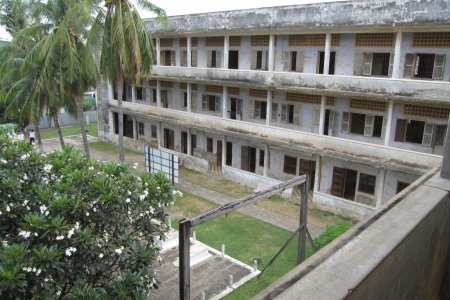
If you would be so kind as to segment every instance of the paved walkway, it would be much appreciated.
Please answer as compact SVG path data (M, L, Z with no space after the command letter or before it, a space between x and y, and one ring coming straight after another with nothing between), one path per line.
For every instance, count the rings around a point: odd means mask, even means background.
M255 205L250 205L237 210L241 213L258 219L273 225L293 232L298 228L299 224L298 220L271 210ZM183 190L217 204L222 205L237 200L233 198L182 179L180 177L179 187ZM91 157L101 160L108 161L114 161L118 162L118 154L114 154L107 153L90 148ZM144 155L129 155L125 155L125 161L131 166L138 162L138 171L143 172L145 171ZM43 141L44 151L48 152L61 149L59 139L51 139ZM81 135L76 136L65 137L66 144L70 144L83 151L83 145ZM313 238L317 237L323 232L323 228L308 224L308 228ZM88 138L89 142L94 142L97 138L89 136ZM219 176L221 175L214 174L214 176Z

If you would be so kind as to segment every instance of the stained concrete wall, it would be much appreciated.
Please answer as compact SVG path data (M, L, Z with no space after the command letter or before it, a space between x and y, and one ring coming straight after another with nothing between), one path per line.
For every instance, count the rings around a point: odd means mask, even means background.
M297 267L259 294L254 299L438 299L443 271L449 253L450 231L450 181L442 178L437 174L428 180L428 175L413 184L410 189L404 191L388 202L383 209L366 220L358 224L348 232L311 257L301 265Z

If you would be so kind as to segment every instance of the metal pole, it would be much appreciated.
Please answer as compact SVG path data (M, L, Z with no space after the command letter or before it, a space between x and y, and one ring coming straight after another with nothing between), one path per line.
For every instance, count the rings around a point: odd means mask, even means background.
M300 217L300 223L299 227L300 229L299 233L298 246L298 253L297 264L298 264L302 263L305 259L305 252L307 224L307 203L308 199L307 194L307 183L309 179L309 177L307 177L306 181L300 185L301 193Z
M446 139L444 145L444 151L442 164L441 173L441 177L445 178L450 179L450 115L449 117L447 127Z
M179 221L179 279L180 281L179 286L180 300L190 300L190 229L191 225L189 220L184 219Z

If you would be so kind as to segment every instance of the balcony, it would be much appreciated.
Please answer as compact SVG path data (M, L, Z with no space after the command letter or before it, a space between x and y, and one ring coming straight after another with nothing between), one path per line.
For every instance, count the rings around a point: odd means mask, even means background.
M309 153L316 153L322 156L333 157L365 164L372 166L387 168L400 171L420 174L433 167L440 165L442 156L427 154L395 148L332 137L302 132L270 126L198 114L176 110L155 107L134 103L123 102L124 113L169 123L189 128L194 128L206 131L214 127L214 132L228 136L232 136L243 139L257 140L270 145L286 149ZM111 100L110 104L113 110L117 111L117 100Z
M273 72L249 70L239 70L219 69L157 66L153 66L152 73L154 79L181 81L212 84L239 86L243 87L267 89L331 96L339 96L349 98L354 97L375 100L391 100L427 102L429 104L435 104L450 103L450 84L446 82L368 77L312 74L287 72Z

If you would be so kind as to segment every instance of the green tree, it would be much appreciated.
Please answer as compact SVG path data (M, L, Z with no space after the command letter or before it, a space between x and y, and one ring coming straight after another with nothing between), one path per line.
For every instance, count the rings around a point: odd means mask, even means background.
M98 22L104 23L104 29L102 33L102 42L100 56L100 73L113 84L115 85L118 92L118 119L119 135L118 144L120 161L124 163L123 124L123 114L122 99L124 82L126 77L131 79L133 83L140 81L141 76L149 76L154 59L154 52L151 35L146 28L136 8L129 0L105 0L106 13L101 12L98 16ZM166 15L165 11L146 0L138 0L137 3L140 8L154 13L159 21L164 23L166 20Z

